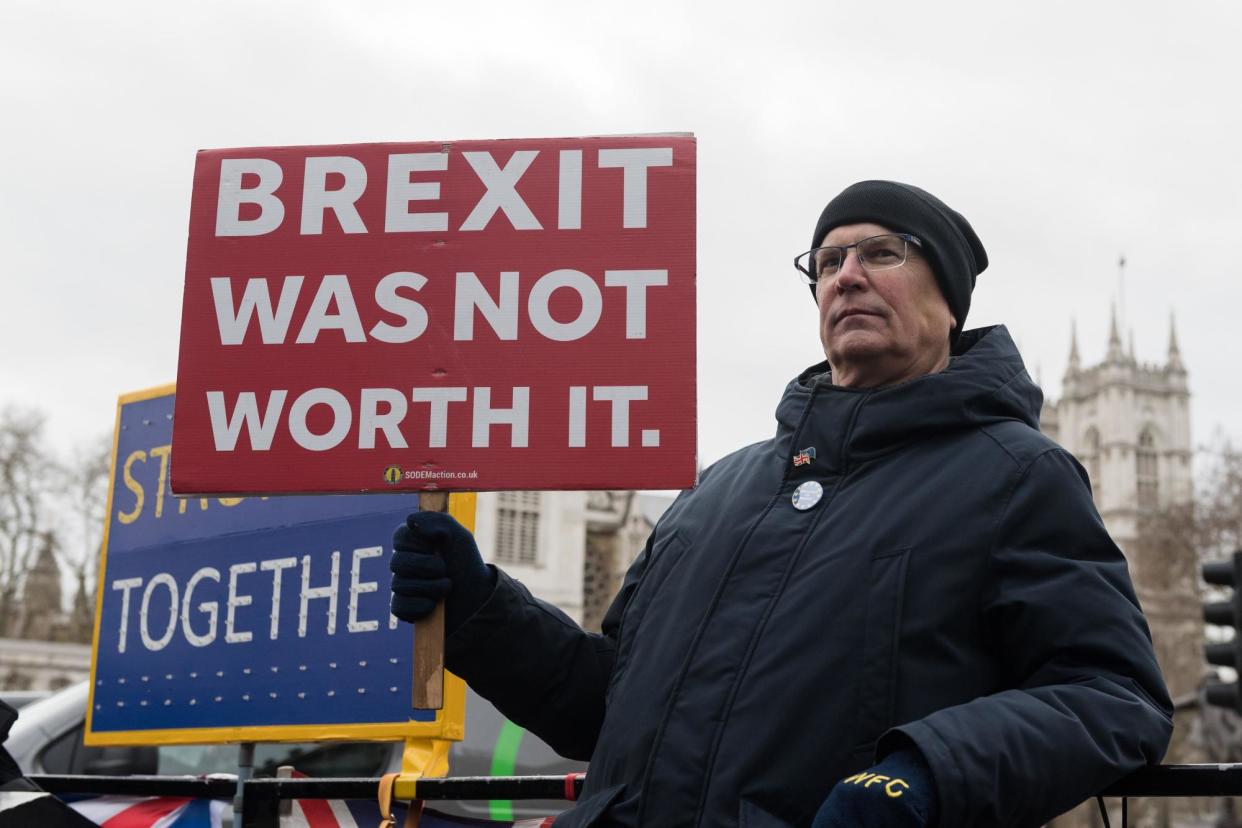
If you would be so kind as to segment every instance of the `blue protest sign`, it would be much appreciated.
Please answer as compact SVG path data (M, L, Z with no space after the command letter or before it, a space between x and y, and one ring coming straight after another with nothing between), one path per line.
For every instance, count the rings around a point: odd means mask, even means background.
M389 558L392 531L418 503L409 494L268 498L176 498L168 485L174 396L170 387L122 397L120 401L108 514L98 593L87 742L93 744L430 736L453 738L462 721L460 682L450 681L444 711L412 709L413 629L389 615Z

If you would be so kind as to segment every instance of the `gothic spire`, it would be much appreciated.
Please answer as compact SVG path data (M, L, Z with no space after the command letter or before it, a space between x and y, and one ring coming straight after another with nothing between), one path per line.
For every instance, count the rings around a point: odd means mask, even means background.
M1118 328L1116 303L1112 303L1110 307L1110 329L1107 354L1107 362L1118 362L1122 360L1123 354Z
M1172 311L1170 313L1170 328L1167 361L1168 368L1176 370L1184 370L1184 366L1181 359L1179 346L1176 332L1175 317Z
M1126 286L1125 281L1126 259L1124 253L1119 255L1118 264L1118 283L1117 306L1114 310L1118 312L1116 317L1118 321L1123 328L1128 326L1126 299Z
M1078 344L1077 340L1076 319L1071 317L1071 345L1069 357L1068 373L1072 374L1077 373L1080 369L1080 360Z

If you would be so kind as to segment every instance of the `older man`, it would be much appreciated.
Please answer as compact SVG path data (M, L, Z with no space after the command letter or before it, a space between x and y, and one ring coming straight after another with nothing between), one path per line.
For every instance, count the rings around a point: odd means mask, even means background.
M503 573L483 564L471 536L445 516L413 514L394 536L394 613L413 621L447 595L447 665L506 713L568 756L591 760L582 802L557 820L557 826L1035 826L1127 773L1162 756L1171 731L1170 704L1125 564L1092 505L1086 476L1074 459L1036 430L1041 398L1004 327L963 332L975 278L988 265L985 250L967 221L931 194L903 183L870 181L852 185L828 204L798 265L816 298L826 359L791 382L777 408L777 434L720 460L667 511L626 578L599 635L585 632Z

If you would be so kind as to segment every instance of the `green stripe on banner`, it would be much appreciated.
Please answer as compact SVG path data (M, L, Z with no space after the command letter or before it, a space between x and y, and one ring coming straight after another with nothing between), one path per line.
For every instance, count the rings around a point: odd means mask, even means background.
M525 730L505 718L498 735L493 753L490 771L491 776L515 776L517 756ZM511 800L493 800L490 804L489 817L494 820L513 820L513 809Z

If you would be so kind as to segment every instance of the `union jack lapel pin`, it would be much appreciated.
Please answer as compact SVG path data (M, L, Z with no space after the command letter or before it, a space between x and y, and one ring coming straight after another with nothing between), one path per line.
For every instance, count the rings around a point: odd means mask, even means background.
M808 465L816 458L816 449L813 447L809 447L798 452L793 459L793 463L795 467L799 466Z

